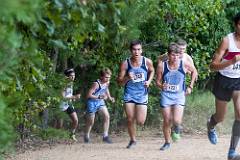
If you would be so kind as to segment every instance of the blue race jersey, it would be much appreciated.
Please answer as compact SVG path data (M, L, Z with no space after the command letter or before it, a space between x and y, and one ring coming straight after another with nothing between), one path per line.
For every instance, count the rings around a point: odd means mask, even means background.
M127 59L127 74L131 73L130 72L134 74L134 80L130 80L125 84L124 95L124 99L123 97L124 102L133 102L141 104L147 104L148 100L148 90L144 85L145 81L147 81L148 77L148 69L146 65L146 58L144 57L141 58L142 64L141 63L140 67L133 67L131 64L131 63L130 59Z
M161 91L160 95L161 99L160 105L163 107L174 105L185 105L185 77L186 73L184 71L183 66L183 62L181 59L180 62L178 69L174 70L170 70L168 66L168 61L163 62L164 67L163 68L163 74L162 83L167 83L168 85L167 89Z

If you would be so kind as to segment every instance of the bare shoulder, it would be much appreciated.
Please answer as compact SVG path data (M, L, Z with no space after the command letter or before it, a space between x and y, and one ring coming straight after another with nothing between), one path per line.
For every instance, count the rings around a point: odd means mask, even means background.
M149 67L153 67L153 63L151 59L145 57L146 59L146 65Z
M92 84L91 88L95 88L99 86L97 85L99 85L97 81L94 81Z
M191 56L189 54L185 53L184 52L183 61L187 61L193 64L193 60Z
M152 60L149 58L145 57L147 63L152 63Z
M228 50L229 43L229 39L228 36L225 36L220 43L220 44L217 49L214 55L214 59L219 59L219 60L223 57L226 52L226 50Z
M192 60L192 58L189 54L185 53L184 52L184 56L187 58L185 59Z
M220 44L219 48L226 49L227 49L229 44L229 40L228 36L227 36L223 37L223 38Z
M127 60L125 60L121 62L120 67L121 70L124 69L128 68L127 67Z

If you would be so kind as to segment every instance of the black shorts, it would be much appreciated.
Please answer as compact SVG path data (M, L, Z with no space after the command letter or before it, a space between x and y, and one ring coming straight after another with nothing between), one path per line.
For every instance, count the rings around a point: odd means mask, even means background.
M219 73L216 74L215 79L212 92L215 96L216 98L220 100L229 102L231 100L233 91L236 90L240 90L240 78L231 78L224 76Z
M76 112L73 106L72 105L68 105L70 106L66 109L68 110L63 111L66 112L68 114L73 114L71 113Z

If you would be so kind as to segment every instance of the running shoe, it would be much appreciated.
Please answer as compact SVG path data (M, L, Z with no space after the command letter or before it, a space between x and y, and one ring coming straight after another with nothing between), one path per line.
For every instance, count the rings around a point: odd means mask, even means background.
M127 147L125 147L129 149L134 146L135 146L137 142L132 140L131 139Z
M84 135L83 139L84 137L84 143L90 143L90 138L85 135Z
M210 122L208 119L207 126L208 134L208 138L210 142L210 143L215 144L217 144L218 140L218 138L215 128L211 128L209 124Z
M107 137L103 137L103 142L110 144L112 143L111 138L110 140L109 136L105 136Z
M76 138L75 134L71 134L70 137L70 138L76 142L78 141Z
M240 160L240 155L236 153L236 151L232 149L230 149L228 153L228 160Z
M159 149L163 151L169 149L170 147L170 143L164 143L164 145Z
M171 132L173 133L171 135L173 142L176 142L181 138L180 133Z

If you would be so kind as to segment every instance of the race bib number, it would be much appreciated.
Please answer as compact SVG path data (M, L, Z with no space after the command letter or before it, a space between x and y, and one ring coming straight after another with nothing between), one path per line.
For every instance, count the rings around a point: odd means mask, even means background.
M167 87L167 89L166 90L170 92L178 92L179 90L179 85L172 85L168 84Z
M145 81L144 73L136 73L134 77L133 83L134 81L134 83L139 82Z
M233 65L233 70L240 70L240 64L237 63Z

